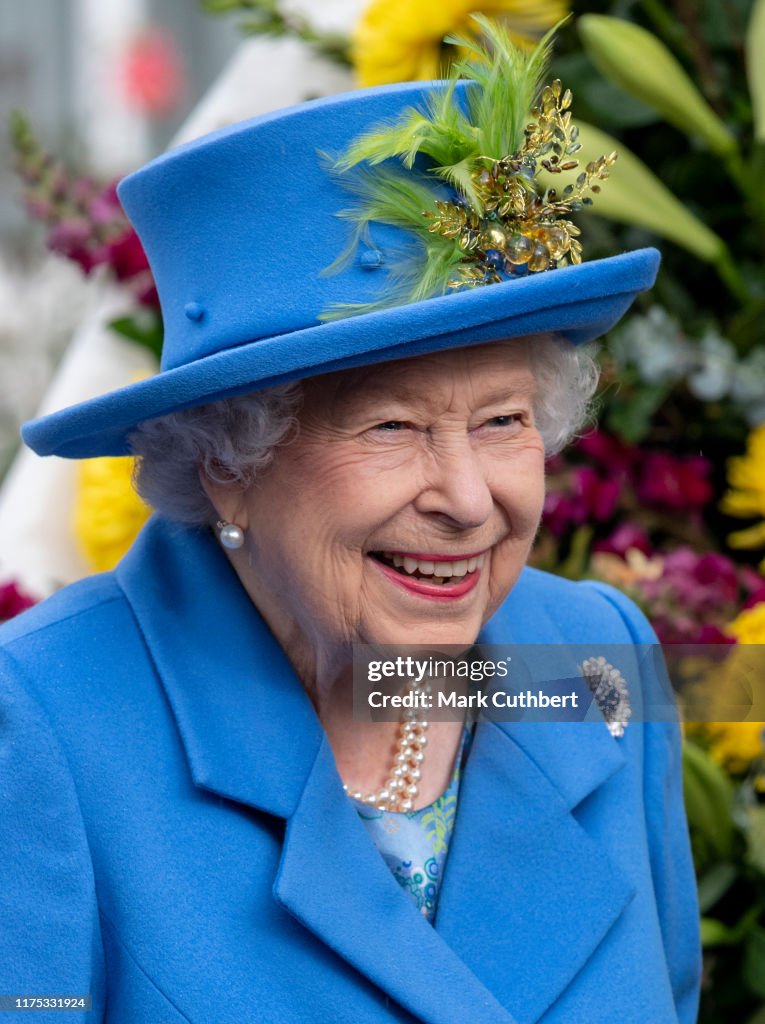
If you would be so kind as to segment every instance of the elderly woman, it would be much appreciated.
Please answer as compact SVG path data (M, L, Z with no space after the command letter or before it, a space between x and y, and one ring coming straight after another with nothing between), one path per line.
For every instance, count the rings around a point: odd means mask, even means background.
M653 663L635 652L655 637L636 607L605 585L566 582L525 567L543 507L545 454L557 450L581 423L597 379L592 358L577 346L611 326L654 277L658 257L652 249L581 264L576 230L566 218L611 160L590 163L583 182L559 198L538 188L536 162L565 163L577 146L567 117L568 97L554 84L530 116L541 58L521 58L492 27L494 55L467 67L477 82L448 87L398 86L333 97L231 127L162 157L122 183L122 199L146 246L161 294L166 333L162 371L155 377L28 425L25 439L40 453L77 457L134 452L139 456L138 488L157 512L117 571L72 586L6 626L0 635L0 799L3 826L0 994L28 1002L33 1021L53 1020L55 1000L69 999L75 1020L116 1024L468 1021L478 1024L692 1024L697 1009L699 963L694 880L682 808L676 725L629 718L628 700L657 691ZM596 698L585 721L433 720L413 709L399 723L354 716L351 686L356 645L470 649L476 642L533 645L552 652L583 645L595 659L618 644L621 660L588 671Z

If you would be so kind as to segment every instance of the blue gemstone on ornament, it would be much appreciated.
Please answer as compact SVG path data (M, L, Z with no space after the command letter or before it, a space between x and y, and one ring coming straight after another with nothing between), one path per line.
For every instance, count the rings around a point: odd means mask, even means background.
M383 266L385 261L383 253L379 250L373 249L362 253L360 257L360 265L366 270L372 270Z

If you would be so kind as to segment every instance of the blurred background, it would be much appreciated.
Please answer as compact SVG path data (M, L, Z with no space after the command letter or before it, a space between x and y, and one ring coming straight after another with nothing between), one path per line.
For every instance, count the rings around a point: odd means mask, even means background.
M685 794L699 884L705 963L701 1024L765 1024L765 779L762 712L757 707L765 670L765 0L340 0L318 3L259 0L0 0L0 584L0 620L7 619L70 581L115 565L149 514L130 488L131 459L100 459L78 464L38 458L18 447L21 421L156 372L162 341L161 316L144 254L115 197L114 182L169 146L245 117L348 88L443 75L456 51L451 34L475 35L475 10L506 22L520 46L530 46L558 22L551 74L573 91L580 167L616 149L619 158L592 209L577 215L586 260L654 244L664 256L659 281L599 347L603 374L596 424L565 453L550 460L545 515L533 558L538 566L569 577L602 579L621 588L647 611L692 707L704 707L703 721L685 724ZM745 707L735 722L725 720L733 703Z

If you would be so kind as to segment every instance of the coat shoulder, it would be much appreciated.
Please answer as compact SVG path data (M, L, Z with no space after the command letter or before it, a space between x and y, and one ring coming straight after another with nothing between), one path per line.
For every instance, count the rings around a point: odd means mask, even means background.
M125 598L111 573L104 573L87 578L67 586L50 597L0 626L0 648L7 647L29 640L36 634L52 630L67 629L67 623L84 615L98 611L111 603Z
M611 586L595 581L574 581L529 567L522 572L516 585L487 625L492 642L547 643L551 642L629 644L657 644L656 635L644 614L633 601Z
M102 685L118 676L117 666L134 659L137 628L131 609L113 574L108 573L87 578L69 586L0 627L0 676L7 687L11 679L17 679L24 688L31 690L44 705L64 705L69 694L86 687L88 679L100 679Z

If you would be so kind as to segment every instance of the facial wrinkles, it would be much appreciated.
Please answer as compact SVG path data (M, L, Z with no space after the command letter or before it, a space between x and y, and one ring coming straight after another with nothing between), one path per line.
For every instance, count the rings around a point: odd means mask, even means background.
M301 650L301 678L323 680L343 668L352 642L367 642L379 635L399 636L395 629L471 631L498 607L524 563L537 526L543 470L542 444L535 430L529 429L534 380L525 364L493 360L490 368L481 352L462 353L445 358L427 357L385 368L307 382L297 441L279 450L264 480L263 502L253 502L253 522L270 507L277 552L273 557L266 544L256 563L257 571L267 573L268 600L276 601L273 623L286 614L292 623L282 633L291 651ZM372 553L386 551L456 554L492 549L469 614L456 605L411 606L381 577ZM523 413L526 421L517 434L486 424L492 417ZM375 429L391 418L405 423L404 431Z

